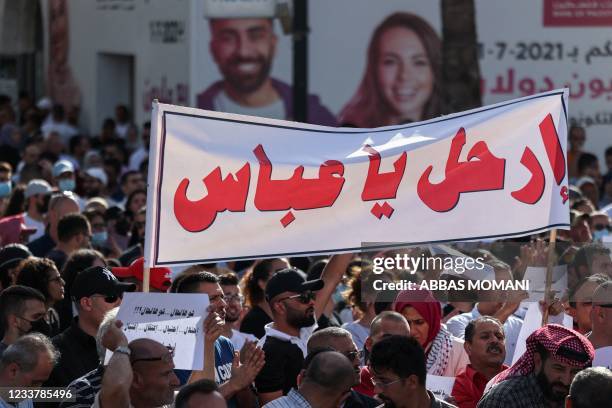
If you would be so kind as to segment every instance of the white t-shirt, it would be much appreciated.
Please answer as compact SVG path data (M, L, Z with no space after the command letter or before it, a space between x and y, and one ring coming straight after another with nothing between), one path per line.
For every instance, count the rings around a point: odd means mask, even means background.
M251 334L241 332L232 328L232 335L230 339L233 345L235 350L240 351L244 345L246 341L253 341L257 342L258 338Z
M254 107L246 107L238 104L229 98L225 92L226 91L221 91L213 101L214 107L216 111L254 116L278 119L286 119L286 113L282 99L280 98L275 102L265 106L253 108Z
M45 223L34 219L29 216L27 212L22 215L24 215L24 222L27 227L36 229L37 231L29 236L29 243L45 234Z

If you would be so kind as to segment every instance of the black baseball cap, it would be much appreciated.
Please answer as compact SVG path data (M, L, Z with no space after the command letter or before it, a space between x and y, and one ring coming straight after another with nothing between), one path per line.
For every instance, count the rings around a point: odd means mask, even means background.
M7 270L17 265L22 260L32 256L32 254L26 246L18 243L13 243L5 246L0 249L0 271Z
M83 297L88 297L97 294L109 296L116 295L120 295L125 292L133 292L136 288L135 283L124 283L119 281L108 268L99 266L92 266L78 273L71 287L71 294L75 301L79 301Z
M281 270L272 275L272 277L267 282L265 291L266 299L269 301L283 292L289 292L302 293L306 291L317 291L323 288L324 284L324 280L318 279L308 281L305 273L297 269L290 268Z

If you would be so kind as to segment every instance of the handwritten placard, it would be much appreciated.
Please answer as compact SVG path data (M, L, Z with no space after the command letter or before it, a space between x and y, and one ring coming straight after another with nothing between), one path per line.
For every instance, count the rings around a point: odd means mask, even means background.
M174 364L177 369L198 370L203 369L203 352L204 344L203 321L207 314L206 310L209 304L208 295L202 294L134 293L125 294L116 319L123 321L123 330L129 342L141 338L148 338L160 342L170 349L174 350ZM105 364L107 364L111 354L107 352Z
M612 370L612 346L608 346L610 347L605 347L599 348L595 350L595 356L592 365L594 367L605 367Z
M432 375L428 374L426 380L426 388L434 394L438 398L442 400L446 400L450 398L453 386L455 381L455 377L449 377Z

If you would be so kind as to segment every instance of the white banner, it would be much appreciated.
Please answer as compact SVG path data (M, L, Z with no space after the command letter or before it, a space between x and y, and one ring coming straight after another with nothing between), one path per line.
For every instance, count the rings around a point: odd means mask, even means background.
M335 128L156 104L153 109L145 253L146 265L170 265L265 257L355 251L367 242L377 242L376 249L417 243L481 239L522 235L557 227L569 227L566 150L568 91L557 90L422 122L371 129Z

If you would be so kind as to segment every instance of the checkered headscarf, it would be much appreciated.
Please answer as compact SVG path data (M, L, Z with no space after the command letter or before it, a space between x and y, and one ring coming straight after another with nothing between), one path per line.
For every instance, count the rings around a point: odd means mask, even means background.
M494 379L494 383L498 383L512 377L530 375L534 370L534 355L537 343L542 345L550 355L561 361L574 367L586 367L591 365L595 352L593 347L589 340L578 332L560 325L554 324L549 324L533 332L526 340L526 351L511 367L501 373ZM567 355L573 353L577 354L575 359ZM584 355L584 359L579 359L580 355Z

